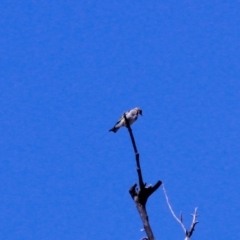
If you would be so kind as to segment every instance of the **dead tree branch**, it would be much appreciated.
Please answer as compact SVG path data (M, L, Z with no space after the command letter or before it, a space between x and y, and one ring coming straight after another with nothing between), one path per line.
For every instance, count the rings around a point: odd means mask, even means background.
M188 230L186 236L185 240L189 240L193 233L193 232L195 229L196 224L200 223L197 221L197 216L198 218L197 212L198 208L195 208L194 212L195 213L191 214L193 218L191 226L189 232Z
M191 230L187 231L185 225L184 227L182 213L180 215L180 219L177 217L172 208L170 204L169 200L164 184L162 184L163 188L164 196L165 194L166 201L171 213L172 213L173 216L176 220L181 226L183 229L185 235L185 239L183 240L190 240L191 236L192 236L193 232L195 229L196 224L200 222L197 221L198 214L197 216L197 209L199 208L195 208L194 213L190 215L194 216L193 217L192 223L190 227L190 229Z
M136 161L138 178L139 182L139 189L136 188L137 186L136 182L130 189L129 192L136 205L138 211L140 215L141 219L143 223L144 229L147 235L148 236L142 239L146 239L149 240L153 240L155 239L152 231L150 225L146 209L146 204L148 199L150 195L158 189L162 183L163 182L159 181L153 186L149 185L148 187L146 183L144 185L140 163L140 156L137 150L137 149L134 137L130 126L125 114L124 113L124 117L126 124L126 126L129 132L134 151Z

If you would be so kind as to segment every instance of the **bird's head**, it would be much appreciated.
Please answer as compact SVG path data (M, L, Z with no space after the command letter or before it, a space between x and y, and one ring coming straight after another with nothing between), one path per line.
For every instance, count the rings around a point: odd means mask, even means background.
M137 114L143 115L142 114L142 110L141 109L137 107L138 108L134 108L137 110Z

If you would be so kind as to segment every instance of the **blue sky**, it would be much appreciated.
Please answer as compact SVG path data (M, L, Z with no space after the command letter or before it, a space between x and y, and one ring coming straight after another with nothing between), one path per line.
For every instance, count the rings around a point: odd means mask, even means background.
M240 159L240 24L240 1L172 1L114 1L27 1L1 1L0 30L0 104L1 108L0 117L0 238L7 240L30 240L123 239L139 239L145 235L140 231L142 224L128 190L137 180L134 156L127 130L122 128L117 134L107 132L124 111L137 106L142 108L144 115L132 126L139 151L144 179L148 183L154 184L158 179L164 182L173 208L178 215L181 210L187 227L191 221L191 214L195 207L199 207L199 221L192 239L239 239ZM183 231L170 214L161 188L149 198L147 206L150 220L156 239L184 239Z

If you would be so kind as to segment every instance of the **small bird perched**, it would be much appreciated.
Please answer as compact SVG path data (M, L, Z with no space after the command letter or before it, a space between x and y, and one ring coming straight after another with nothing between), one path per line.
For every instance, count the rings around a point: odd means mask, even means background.
M129 125L133 124L137 119L139 114L142 115L142 110L139 108L137 107L133 109L126 112L125 111L125 115L129 123ZM115 133L117 132L120 127L126 126L126 124L125 120L124 115L123 115L114 126L113 128L108 131L111 131Z

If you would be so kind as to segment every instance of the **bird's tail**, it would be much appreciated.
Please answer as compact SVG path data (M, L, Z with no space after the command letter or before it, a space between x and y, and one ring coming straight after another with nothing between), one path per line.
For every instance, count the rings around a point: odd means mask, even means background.
M119 128L113 127L113 128L109 130L109 132L113 132L116 133L117 132Z

